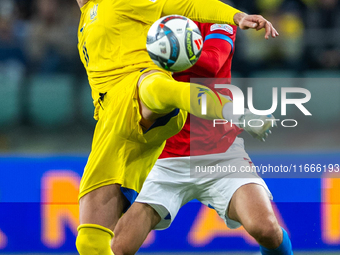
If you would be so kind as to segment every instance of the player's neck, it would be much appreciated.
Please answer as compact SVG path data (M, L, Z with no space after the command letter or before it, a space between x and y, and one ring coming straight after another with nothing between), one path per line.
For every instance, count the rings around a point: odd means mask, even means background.
M77 2L80 8L84 6L89 0L77 0Z

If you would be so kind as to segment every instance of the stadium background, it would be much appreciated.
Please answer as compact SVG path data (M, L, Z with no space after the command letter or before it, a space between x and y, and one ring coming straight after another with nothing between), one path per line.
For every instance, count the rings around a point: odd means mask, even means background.
M17 253L76 254L74 245L78 211L76 199L79 180L89 152L94 124L92 117L93 108L85 72L80 62L76 46L79 11L75 1L65 0L0 0L0 254ZM340 4L338 0L239 0L235 6L249 13L259 13L270 19L280 32L280 37L274 40L264 41L261 34L239 31L233 65L233 75L240 78L239 85L244 89L251 84L254 88L254 100L260 108L267 106L260 89L269 86L292 86L305 87L312 92L312 100L307 107L314 116L306 119L297 112L290 113L301 121L296 129L278 128L266 143L260 144L244 134L246 148L255 164L340 164L340 82ZM276 179L265 179L274 195L278 217L290 234L297 254L340 254L340 180L335 178L312 178L307 174L302 178ZM255 254L258 248L242 229L231 231L225 228L213 210L204 207L194 201L185 206L171 228L166 231L151 233L140 253L192 253L202 252L206 254L243 252L247 254Z

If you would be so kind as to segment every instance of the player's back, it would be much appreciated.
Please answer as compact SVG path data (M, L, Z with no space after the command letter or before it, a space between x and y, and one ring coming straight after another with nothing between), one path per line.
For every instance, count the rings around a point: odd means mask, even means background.
M153 1L123 0L89 0L81 9L81 18L78 33L78 48L80 56L88 74L91 87L101 92L106 92L111 85L118 79L128 73L145 68L155 66L148 54L145 47L148 29L154 21L160 18L162 5L164 0Z

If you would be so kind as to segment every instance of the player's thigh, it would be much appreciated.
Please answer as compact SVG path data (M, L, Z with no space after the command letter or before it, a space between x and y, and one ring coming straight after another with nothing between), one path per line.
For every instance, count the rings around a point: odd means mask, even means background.
M96 224L110 229L113 231L116 225L118 220L128 205L128 201L122 193L119 184L113 184L111 185L103 186L92 191L83 196L79 201L80 219L80 224Z
M268 219L268 217L273 219L275 222L275 216L271 204L271 202L268 196L267 192L264 187L256 183L249 183L239 187L233 195L228 208L228 217L233 220L240 222L244 226L251 225L253 221L257 221L259 225L263 221Z
M135 202L129 209L122 217L119 221L114 231L115 235L112 241L112 249L115 254L135 254L141 246L147 237L150 231L158 224L161 219L157 212L153 208L147 204Z
M241 188L249 184L258 186L264 191L263 195L261 192L261 198L268 202L270 205L271 194L263 179L258 176L256 172L246 172L243 170L249 167L249 157L245 157L232 158L227 160L222 160L217 164L220 166L231 166L237 171L233 172L228 172L221 174L219 173L215 178L203 179L200 183L200 190L202 190L197 198L199 201L208 206L214 208L230 229L241 227L242 223L238 217L236 217L232 214L233 217L228 217L230 216L228 212L231 207L234 208L231 204L232 199L235 198L239 201L236 194ZM255 201L255 194L250 194L248 199ZM208 165L214 165L209 163L209 162ZM214 164L216 164L215 160Z
M240 187L234 194L229 205L228 216L230 219L241 223L247 232L257 240L262 245L271 249L277 248L282 243L282 232L272 208L270 200L264 187L260 185L252 183L250 183Z

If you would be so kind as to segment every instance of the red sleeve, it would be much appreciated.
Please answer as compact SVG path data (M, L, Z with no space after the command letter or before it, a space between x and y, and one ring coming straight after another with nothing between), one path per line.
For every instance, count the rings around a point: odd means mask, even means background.
M237 27L235 26L214 24L198 24L204 39L204 43L201 56L195 65L186 71L205 77L216 77L216 75L232 53L233 51L236 34Z

